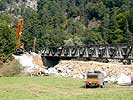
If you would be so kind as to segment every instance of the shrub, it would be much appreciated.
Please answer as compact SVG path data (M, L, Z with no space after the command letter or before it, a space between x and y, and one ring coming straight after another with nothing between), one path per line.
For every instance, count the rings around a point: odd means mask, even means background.
M14 60L8 63L3 64L3 65L0 69L0 76L6 76L4 77L14 76L20 73L22 68L22 67L19 63L18 61Z

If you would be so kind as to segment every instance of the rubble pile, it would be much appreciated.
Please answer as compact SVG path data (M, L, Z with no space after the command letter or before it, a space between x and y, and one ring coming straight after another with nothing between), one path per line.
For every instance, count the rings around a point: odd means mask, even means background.
M129 83L130 85L131 81L131 77L133 77L133 65L125 65L109 63L105 63L90 61L87 62L83 61L60 61L60 63L54 67L52 68L47 69L49 70L48 72L53 75L67 77L71 77L75 78L86 79L86 73L90 72L99 71L103 73L105 78L104 80L107 82L115 83L117 82L119 84L125 84Z
M105 63L90 61L87 62L83 61L60 61L60 63L54 67L54 68L58 70L59 73L64 73L69 75L67 76L72 75L84 73L97 71L97 70L102 72L106 75L104 76L110 76L118 73L122 73L133 77L133 65L123 65L119 64Z
M24 70L22 70L21 74L33 76L34 74L34 76L38 76L39 72L40 74L42 70L43 71L44 68L45 70L45 66L43 64L41 56L33 52L30 54L27 53L27 54L20 55L22 56L18 55L20 56L14 55L14 57L15 59L19 61L19 62L23 67Z

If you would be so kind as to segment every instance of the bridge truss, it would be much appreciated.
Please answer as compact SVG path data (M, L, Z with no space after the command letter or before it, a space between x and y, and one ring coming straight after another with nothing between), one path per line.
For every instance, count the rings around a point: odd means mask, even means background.
M90 59L94 58L99 59L114 59L127 60L132 61L133 59L133 44L117 44L115 45L94 45L78 46L69 46L53 47L45 47L44 50L41 51L42 56L47 57L54 57L65 58L63 57L72 58L85 58Z

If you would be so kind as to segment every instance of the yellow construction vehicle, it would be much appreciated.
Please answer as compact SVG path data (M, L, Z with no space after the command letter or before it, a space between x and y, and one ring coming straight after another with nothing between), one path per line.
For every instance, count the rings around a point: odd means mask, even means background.
M90 73L87 73L87 79L84 81L86 85L86 88L91 87L99 87L103 88L104 86L104 74L100 72L94 72Z
M21 43L21 39L23 28L23 18L21 16L18 20L17 33L16 31L17 41L17 48L15 52L15 54L19 55L24 53L24 51L23 47Z

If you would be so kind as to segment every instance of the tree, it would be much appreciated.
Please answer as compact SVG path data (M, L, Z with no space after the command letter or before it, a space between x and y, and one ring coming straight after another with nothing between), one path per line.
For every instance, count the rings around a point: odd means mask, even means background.
M113 44L120 43L132 43L133 39L132 40L133 34L133 11L132 0L38 0L38 4L37 11L25 6L25 3L20 6L15 5L15 1L17 2L17 0L5 0L1 0L0 3L1 8L4 9L10 7L14 10L8 11L8 12L16 16L21 15L24 19L24 28L23 32L22 41L24 44L25 49L28 50L33 47L33 40L36 40L36 45L37 51L42 49L46 46L59 46L69 44L69 43L73 45L87 44L86 45L90 43L97 44L110 44L115 43ZM1 1L3 2L2 5L1 5ZM7 11L6 9L5 12Z
M6 9L7 5L6 1L2 0L0 2L0 11L4 11Z
M133 34L133 1L131 0L130 1L130 9L129 22L128 20L129 24L129 28L132 34Z
M98 32L95 30L86 30L82 38L83 44L87 45L90 44L103 44L104 41L103 40L100 32Z
M41 34L42 28L42 27L39 20L40 17L38 13L32 9L30 8L23 8L22 13L21 11L24 21L24 28L23 32L22 41L24 45L25 50L31 50L29 49L33 48L34 39L37 38L37 41L38 43L40 43L40 44L38 44L36 45L37 47L35 48L40 49L39 45L40 45L42 44L41 43L41 42L38 42L39 41L40 41Z
M104 43L107 44L108 43L108 39L109 35L108 33L110 33L109 27L109 23L110 19L109 18L109 14L108 13L104 14L104 15L101 26L100 27L102 34L101 33L103 40L104 38Z
M1 15L0 16L0 59L2 62L6 62L7 60L11 58L12 53L15 51L17 41L16 43L16 35L15 30L11 24L11 17L7 15L3 14Z

